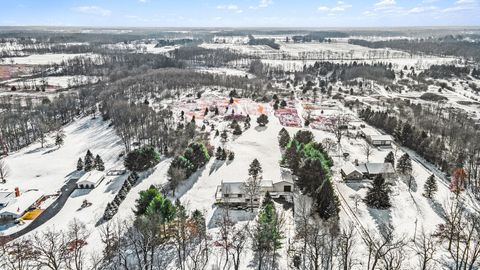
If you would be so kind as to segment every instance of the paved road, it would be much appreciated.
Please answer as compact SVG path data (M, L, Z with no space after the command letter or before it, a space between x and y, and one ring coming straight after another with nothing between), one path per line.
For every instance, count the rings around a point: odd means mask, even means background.
M75 190L76 186L77 179L73 178L66 183L61 189L61 195L46 209L35 219L24 228L23 229L5 237L9 238L9 240L13 240L26 234L37 228L53 217L62 209L70 195Z

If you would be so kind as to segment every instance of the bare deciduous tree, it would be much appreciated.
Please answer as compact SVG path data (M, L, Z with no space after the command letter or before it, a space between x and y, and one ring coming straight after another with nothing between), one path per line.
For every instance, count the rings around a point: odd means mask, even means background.
M341 145L341 140L348 129L348 125L350 121L350 119L348 115L343 114L339 114L335 116L335 117L332 121L332 122L328 127L329 131L333 133L335 136L337 140L338 145Z
M7 181L7 177L9 176L9 169L4 158L0 158L0 181L4 183Z

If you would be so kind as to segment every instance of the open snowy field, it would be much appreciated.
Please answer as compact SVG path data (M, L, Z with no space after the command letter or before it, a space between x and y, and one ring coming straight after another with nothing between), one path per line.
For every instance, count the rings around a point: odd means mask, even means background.
M96 56L95 54L87 53L82 53L78 54L33 54L28 56L22 57L17 57L3 58L4 63L13 64L37 65L41 65L56 64L63 62L61 61L72 59L76 57L82 57L95 58Z
M17 90L28 89L28 90L45 85L47 89L52 89L66 88L83 85L92 84L99 82L102 78L94 76L88 76L78 75L76 76L52 76L41 78L27 79L23 80L19 80L12 82L7 83L8 87L16 86Z

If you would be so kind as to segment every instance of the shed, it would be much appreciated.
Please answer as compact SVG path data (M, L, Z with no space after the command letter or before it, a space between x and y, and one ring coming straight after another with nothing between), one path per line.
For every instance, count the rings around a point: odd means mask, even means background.
M388 135L368 135L366 138L368 142L374 146L391 146L393 141L393 140L392 136Z
M82 176L77 182L77 188L82 189L92 189L96 187L100 183L104 180L105 176L103 172L99 171L91 171Z

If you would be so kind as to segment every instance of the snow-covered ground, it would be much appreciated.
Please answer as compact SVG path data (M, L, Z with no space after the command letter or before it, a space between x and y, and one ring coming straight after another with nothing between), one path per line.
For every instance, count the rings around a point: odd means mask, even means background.
M36 65L40 65L57 64L63 62L61 61L72 59L76 57L82 57L95 58L96 56L95 54L87 53L81 53L79 54L34 54L27 56L23 57L19 57L3 58L4 63L11 64L17 64Z
M56 89L61 88L68 88L70 87L84 85L92 83L96 83L101 79L100 77L92 76L76 75L78 76L50 76L42 78L26 79L22 80L18 80L11 82L5 84L10 87L15 86L17 90L28 89L34 89L38 86L39 87L43 85L47 86L47 88L52 87Z
M118 156L123 150L123 146L113 130L108 124L100 119L81 118L64 128L65 136L64 145L60 147L55 146L53 142L53 133L47 141L43 149L39 142L31 145L6 157L6 162L10 172L7 183L1 184L1 188L11 190L17 187L22 191L32 189L38 189L47 195L56 193L76 172L76 165L78 158L85 156L87 150L91 150L94 155L99 154L105 162L106 170L122 164L122 160ZM108 202L104 196L114 196L116 190L109 186L114 184L107 185L108 180L104 182L86 198L95 202ZM67 201L67 204L59 214L62 219L66 223L78 216L77 207L70 208ZM0 233L9 234L21 228L16 226ZM86 210L86 212L97 207L98 204ZM59 221L51 224L60 227Z

